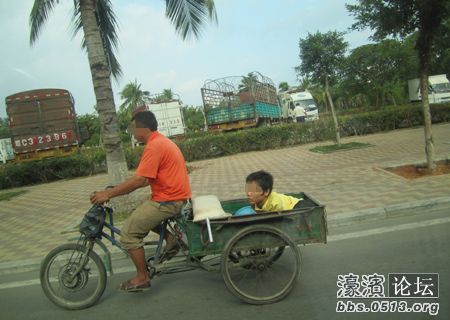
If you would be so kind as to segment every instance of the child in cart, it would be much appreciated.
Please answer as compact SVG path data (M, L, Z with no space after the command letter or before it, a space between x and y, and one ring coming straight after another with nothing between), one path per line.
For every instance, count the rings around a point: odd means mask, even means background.
M271 212L289 210L315 206L309 199L296 198L273 191L273 176L269 173L263 170L262 170L251 173L247 176L246 180L245 193L250 204L256 212L267 211Z

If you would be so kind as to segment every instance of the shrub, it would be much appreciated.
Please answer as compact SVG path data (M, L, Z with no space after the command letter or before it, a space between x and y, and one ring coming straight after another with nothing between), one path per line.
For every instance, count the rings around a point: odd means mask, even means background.
M104 151L96 149L86 149L79 153L71 156L58 158L51 158L38 161L19 163L8 163L0 168L0 188L7 188L39 183L43 183L57 180L90 175L102 172L106 172L106 164Z
M330 120L318 121L301 124L288 124L268 127L264 127L227 133L211 134L200 137L179 141L178 145L182 151L187 162L221 156L230 155L242 152L264 150L277 148L316 141L328 140L333 137L334 131L330 125Z

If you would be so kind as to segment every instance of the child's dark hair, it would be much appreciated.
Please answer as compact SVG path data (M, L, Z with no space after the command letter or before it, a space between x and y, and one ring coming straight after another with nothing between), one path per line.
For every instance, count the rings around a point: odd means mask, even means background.
M135 121L137 129L138 128L147 128L151 130L152 131L156 131L158 126L156 118L152 111L142 111L137 113L133 116L131 120Z
M269 173L263 170L261 170L252 173L248 175L246 179L246 183L255 182L262 188L263 192L269 191L269 195L271 193L273 186L273 176Z

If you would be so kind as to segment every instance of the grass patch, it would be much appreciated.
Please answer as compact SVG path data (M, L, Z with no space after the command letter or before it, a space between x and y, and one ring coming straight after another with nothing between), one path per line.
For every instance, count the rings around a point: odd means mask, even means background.
M367 143L351 142L350 143L342 144L338 146L337 144L320 146L315 147L309 150L309 151L319 153L330 153L338 151L342 151L362 148L374 146L372 145Z
M15 197L19 196L20 195L28 192L27 190L23 190L21 191L17 191L2 193L0 193L0 201L8 201Z

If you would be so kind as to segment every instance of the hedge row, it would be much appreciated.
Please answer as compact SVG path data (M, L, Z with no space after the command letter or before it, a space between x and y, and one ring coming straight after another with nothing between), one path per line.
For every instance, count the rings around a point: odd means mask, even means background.
M106 172L106 152L101 148L83 149L80 153L67 157L44 159L46 160L21 163L9 163L0 167L0 189L8 188L40 183L44 183L62 179L72 178L91 175ZM125 153L129 169L135 168L139 162L142 146L134 149L126 148Z
M201 137L187 139L178 143L187 161L198 160L250 151L271 149L317 141L335 140L334 126L331 117L326 117L317 121L300 124L295 123L269 127L264 127L248 130L219 134L208 134ZM386 107L376 111L356 113L352 116L338 116L341 137L357 135L363 135L376 132L392 130L402 128L418 126L423 124L423 108L419 105L408 105L404 106ZM450 122L450 103L442 105L432 105L432 123Z
M220 134L209 134L202 137L188 139L178 142L178 144L184 155L187 161L192 161L234 154L243 152L259 150L264 150L305 143L332 139L334 133L331 125L331 121L317 121L305 123L300 125L294 123L281 126L276 126L256 128L251 130L245 130Z
M335 136L331 117L322 117L319 121L309 122L301 124L297 123L252 129L220 134L207 133L199 137L186 138L177 142L187 161L193 161L250 151L271 149L317 141L333 140ZM84 149L80 154L69 157L58 158L26 163L10 163L6 165L0 166L0 189L14 187L63 179L90 175L106 171L106 154L101 148ZM366 134L422 125L423 121L423 111L421 105L408 105L404 106L388 107L376 111L366 112L357 112L351 116L347 115L339 116L338 120L340 127L341 137ZM450 122L450 103L440 105L431 105L433 123ZM139 162L143 147L138 147L133 149L125 148L125 153L129 169L135 168Z
M362 135L383 131L395 130L396 129L420 126L424 124L423 109L421 105L415 104L416 105L411 105L391 107L386 107L376 111L357 113L339 117L339 123L341 132L343 136ZM431 114L433 123L441 123L450 121L450 104L440 104L438 105L431 105Z

